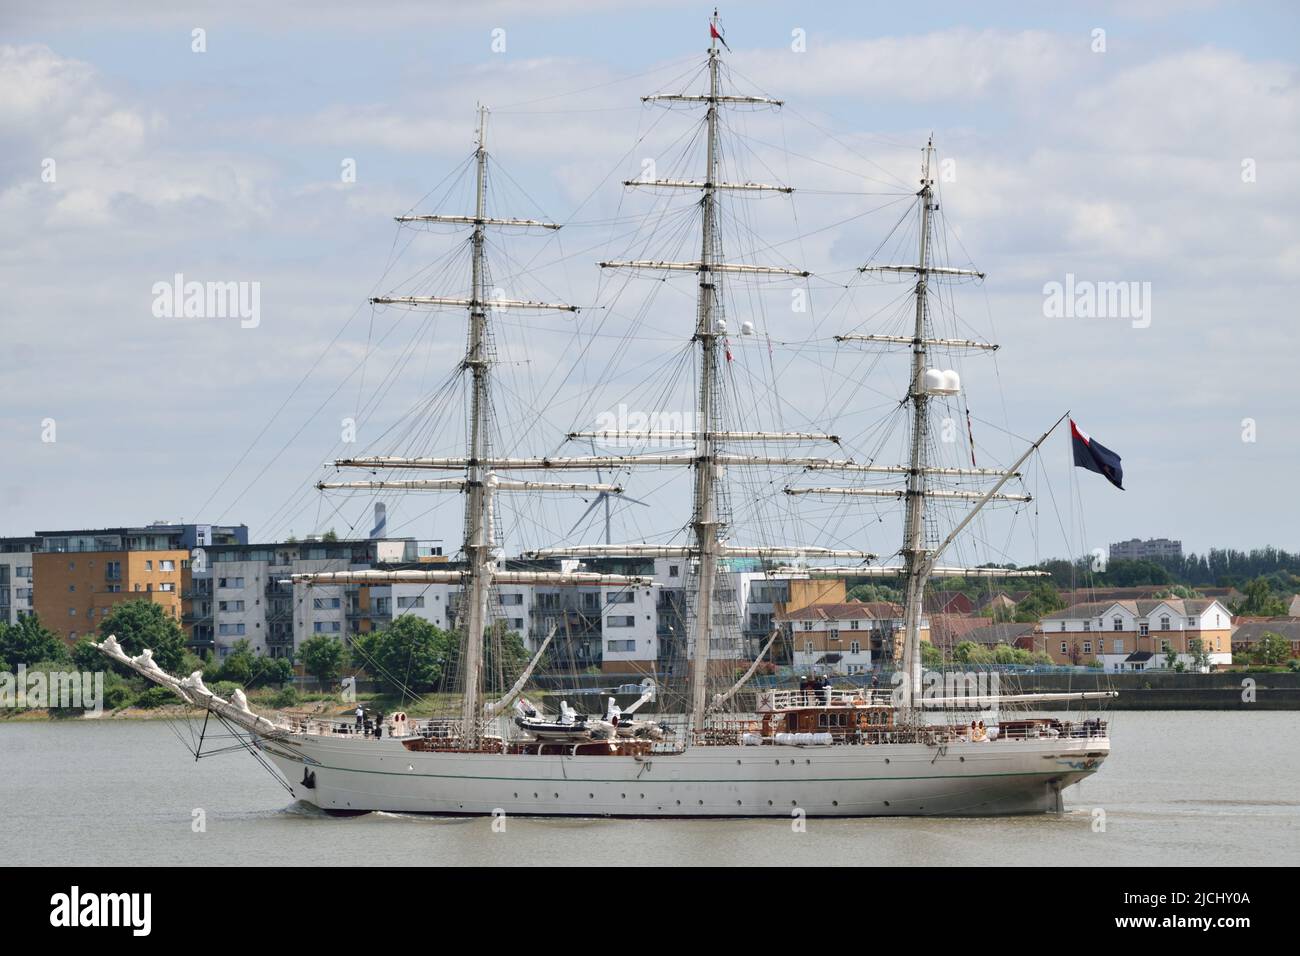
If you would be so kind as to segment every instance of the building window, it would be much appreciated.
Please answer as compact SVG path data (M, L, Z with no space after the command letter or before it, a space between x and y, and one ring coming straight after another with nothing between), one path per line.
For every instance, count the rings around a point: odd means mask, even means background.
M1086 654L1092 654L1092 645L1091 641L1083 641L1083 652Z
M218 626L218 633L223 636L241 636L245 634L245 624L242 623L234 624L223 623Z
M830 640L835 641L839 641L839 630L834 628L829 630L829 636Z
M498 599L499 604L503 606L518 606L523 604L523 593L505 593L499 594Z
M852 620L850 623L850 630L860 630L860 621L856 620Z
M861 653L861 646L859 641L853 641L850 645L850 653L856 655Z
M1060 644L1060 651L1062 655L1068 654L1068 647L1067 642L1063 641Z
M175 590L175 586L174 582L163 582L158 585L158 590L165 592L172 592Z
M1123 621L1121 617L1117 616L1113 618L1112 627L1113 631L1123 631Z
M617 591L606 593L606 604L620 604L633 603L634 599L634 594L630 591Z
M161 560L159 563L159 570L164 571L175 571L175 565L174 560Z
M1067 630L1067 626L1066 621L1062 620L1060 623L1060 627L1059 630L1063 632Z
M670 565L668 571L669 569L669 577L680 577L680 566L676 565Z
M338 609L341 605L341 599L336 596L331 598L313 598L313 609L317 610ZM240 609L242 610L243 601L239 601Z
M1146 622L1144 622L1139 625L1140 636L1147 636L1149 633L1149 624Z
M1195 628L1196 624L1196 617L1187 617L1187 624L1189 628Z
M1091 620L1089 619L1083 622L1083 629L1086 633L1091 630Z
M316 633L338 633L341 629L341 622L337 621L317 621L313 623L313 631Z
M153 571L153 564L152 560L145 560L145 571Z
M1170 617L1167 615L1162 615L1160 619L1160 630L1165 631L1170 630Z
M625 640L611 640L606 643L610 652L620 653L635 652L636 648L636 641L633 639Z
M422 608L425 606L424 595L418 596L399 596L397 599L397 607L400 609L413 608Z
M810 631L814 629L814 621L803 621L803 629L806 631Z
M1169 648L1169 643L1168 639L1161 639L1160 644L1160 651L1164 653L1168 652Z
M220 612L241 612L245 610L245 603L242 599L235 601L218 601L218 608Z
M606 626L611 627L633 627L635 623L635 618L632 614L627 616L612 616L606 619Z
M1124 652L1124 641L1121 639L1114 639L1112 643L1112 652L1116 654L1120 654Z
M224 577L218 579L218 587L223 589L228 588L244 588L244 577Z
M805 641L805 653L809 654L813 654L813 643L810 639L809 641Z

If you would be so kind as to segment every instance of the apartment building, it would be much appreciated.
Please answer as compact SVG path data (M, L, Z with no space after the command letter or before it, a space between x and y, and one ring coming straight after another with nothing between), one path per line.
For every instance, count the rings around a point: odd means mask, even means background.
M1124 541L1109 544L1109 557L1110 561L1125 560L1146 560L1166 558L1182 559L1182 544L1180 540L1173 540L1165 538L1141 539L1134 538Z
M99 626L115 605L130 600L148 600L161 606L168 615L180 622L182 572L191 558L188 550L151 546L130 550L99 540L91 547L58 551L41 551L33 554L33 577L37 583L33 608L43 625L70 643L76 642L80 637L97 634Z
M1193 641L1200 640L1209 657L1210 669L1231 664L1232 615L1217 599L1168 599L1107 601L1078 604L1045 617L1040 622L1044 650L1059 664L1087 664L1098 660L1107 672L1127 672L1166 667L1166 654L1172 649L1186 669L1196 666L1191 651Z
M35 537L23 538L0 538L0 623L13 624L20 618L33 612L33 554L39 547L40 539Z

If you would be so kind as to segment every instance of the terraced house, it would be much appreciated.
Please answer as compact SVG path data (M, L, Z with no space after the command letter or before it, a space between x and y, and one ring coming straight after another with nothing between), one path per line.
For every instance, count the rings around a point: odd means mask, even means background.
M1167 653L1172 649L1185 669L1195 669L1194 641L1200 640L1212 668L1231 664L1232 617L1230 611L1216 599L1166 599L1104 601L1078 604L1041 619L1043 649L1059 664L1085 664L1098 660L1108 672L1128 672L1167 667Z

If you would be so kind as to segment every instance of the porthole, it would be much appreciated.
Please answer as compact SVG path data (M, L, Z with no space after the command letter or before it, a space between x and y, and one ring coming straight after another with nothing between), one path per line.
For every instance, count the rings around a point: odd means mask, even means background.
M833 806L838 807L838 802L837 800L833 800L832 802Z

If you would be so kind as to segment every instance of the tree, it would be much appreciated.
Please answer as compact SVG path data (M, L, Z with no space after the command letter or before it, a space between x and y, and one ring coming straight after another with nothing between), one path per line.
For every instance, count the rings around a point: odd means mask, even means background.
M258 669L258 659L253 653L250 641L246 639L242 639L234 644L231 650L222 663L220 679L230 681L247 686L252 680Z
M263 658L261 662L263 675L267 682L282 687L293 678L293 666L291 660L285 657L276 658Z
M152 650L154 659L164 670L174 673L183 669L186 655L186 635L179 623L165 612L161 605L142 599L131 599L118 604L103 618L99 630L102 637L114 635L127 653L133 657L147 648Z
M1167 669L1176 669L1178 662L1178 653L1171 644L1166 651L1165 656L1165 664Z
M922 641L920 645L923 668L927 670L935 670L941 668L944 664L942 652L930 642L926 641Z
M1190 641L1188 645L1188 650L1193 660L1194 667L1200 670L1208 669L1210 662L1208 650L1203 640L1199 638L1195 638Z
M15 671L20 663L29 664L40 662L64 662L70 659L66 645L58 636L43 626L35 615L23 615L13 626L0 621L0 656L9 671Z
M1250 658L1253 663L1268 666L1281 665L1287 660L1291 652L1290 643L1282 636L1274 632L1264 632L1255 643L1251 651Z
M323 634L314 636L303 643L297 651L307 673L324 684L332 683L340 675L345 659L345 650L341 642L331 636Z
M322 541L327 542L338 542L338 536L335 530L332 528L322 535Z
M1021 623L1035 622L1055 611L1063 609L1065 605L1055 585L1047 580L1034 587L1026 597L1017 604L1014 614L1015 621Z
M484 686L489 690L504 691L515 682L526 666L531 657L520 635L514 631L505 631L498 636L494 635L487 641L484 658Z
M409 690L432 690L442 684L458 643L454 635L438 628L429 621L405 613L394 619L388 627L354 642L359 662L387 691L400 693Z
M1243 616L1276 617L1287 615L1287 604L1280 598L1274 595L1266 578L1258 576L1243 588L1243 599L1232 608L1234 614Z

